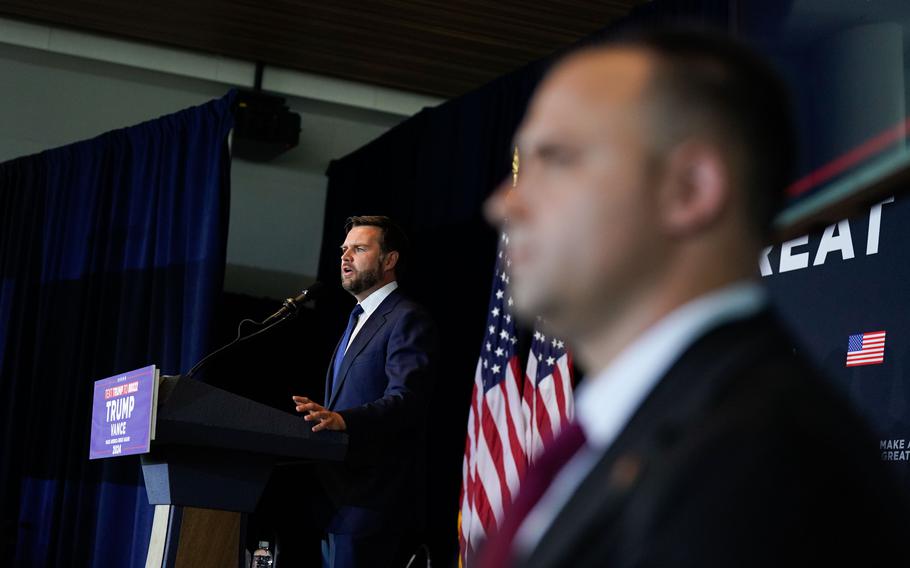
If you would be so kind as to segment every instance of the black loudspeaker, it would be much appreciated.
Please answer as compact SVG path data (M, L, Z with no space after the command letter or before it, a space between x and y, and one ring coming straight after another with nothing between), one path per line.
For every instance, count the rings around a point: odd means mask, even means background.
M289 111L284 98L258 91L246 90L239 90L238 94L232 143L232 156L255 161L268 161L298 145L301 126L300 115Z

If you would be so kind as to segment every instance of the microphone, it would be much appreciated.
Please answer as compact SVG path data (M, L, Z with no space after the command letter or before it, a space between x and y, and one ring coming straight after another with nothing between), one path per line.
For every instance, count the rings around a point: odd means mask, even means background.
M308 301L313 299L314 295L324 286L317 281L296 296L285 300L281 308L276 312L258 324L263 327L252 334L241 336L241 325L249 320L243 320L238 327L237 336L234 340L209 354L201 360L187 373L183 376L190 378L206 363L214 357L238 343L252 338L264 332L285 320L296 316L300 307Z
M261 325L266 325L278 319L292 318L296 316L300 307L308 301L312 300L323 286L321 282L316 281L308 288L303 290L296 296L285 299L281 308L263 321Z

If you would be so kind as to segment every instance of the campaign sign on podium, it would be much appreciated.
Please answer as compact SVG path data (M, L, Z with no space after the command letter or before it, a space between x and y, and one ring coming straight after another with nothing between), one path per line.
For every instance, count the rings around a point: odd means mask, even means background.
M97 459L150 452L150 442L154 439L154 429L159 371L152 365L94 382L90 459Z

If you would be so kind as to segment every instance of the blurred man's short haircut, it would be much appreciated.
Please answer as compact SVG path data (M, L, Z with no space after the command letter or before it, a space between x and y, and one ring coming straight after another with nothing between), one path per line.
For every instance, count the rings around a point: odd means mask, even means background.
M362 216L350 216L345 223L345 235L354 227L363 226L371 226L381 229L380 246L383 255L396 250L399 256L395 269L396 275L401 275L404 270L407 258L409 243L403 230L390 217L378 215L366 215Z
M653 112L650 117L657 158L661 158L677 144L688 138L705 138L730 151L727 155L732 159L733 183L747 191L747 219L751 220L757 233L764 238L768 235L773 218L783 203L786 188L794 179L797 147L788 88L774 69L750 48L727 35L702 29L682 28L654 28L637 30L626 30L608 39L598 47L642 49L654 56L656 61L655 75L646 89Z

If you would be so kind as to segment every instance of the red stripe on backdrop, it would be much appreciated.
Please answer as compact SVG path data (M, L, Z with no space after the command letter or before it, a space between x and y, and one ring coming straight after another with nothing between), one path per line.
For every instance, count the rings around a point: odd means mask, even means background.
M827 163L790 185L787 190L787 195L792 198L798 196L838 175L874 154L879 152L906 136L910 125L910 117L904 121L887 129Z

